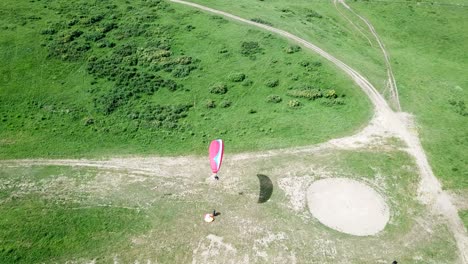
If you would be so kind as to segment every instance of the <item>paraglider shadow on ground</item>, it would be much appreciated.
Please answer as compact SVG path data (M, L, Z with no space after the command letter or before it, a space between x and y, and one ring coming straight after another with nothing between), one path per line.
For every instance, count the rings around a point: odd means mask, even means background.
M260 191L259 196L258 203L264 203L268 201L272 195L273 191L273 184L271 180L268 176L261 174L257 174L258 180L259 178L260 187Z

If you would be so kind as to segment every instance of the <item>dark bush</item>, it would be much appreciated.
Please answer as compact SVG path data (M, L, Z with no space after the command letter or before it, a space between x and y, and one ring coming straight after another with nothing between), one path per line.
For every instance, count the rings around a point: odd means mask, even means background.
M279 80L277 79L270 79L272 80L267 80L265 83L266 86L269 87L274 88L272 87L277 87L279 84Z
M253 41L249 41L245 42L245 41L241 43L241 54L245 56L249 56L254 55L258 53L262 52L262 49L258 43L258 42Z
M83 32L79 30L72 30L74 31L65 32L62 36L62 42L65 43L71 42L78 38L79 37L83 34Z
M320 18L318 19L322 18L322 15L321 15L315 11L310 9L307 9L306 12L306 20L310 22L311 22L313 18Z
M323 97L323 93L318 89L308 89L306 90L289 90L287 94L292 97L301 98L305 98L309 100L314 100Z
M99 31L105 34L106 33L110 32L112 30L117 28L117 24L113 22L107 22L109 23L105 23L103 26L99 28Z
M86 20L84 22L85 25L91 25L100 21L104 18L104 15L102 14L98 14L100 15L93 16Z
M176 66L172 72L172 76L173 76L177 78L181 78L186 77L190 74L191 68L192 67L184 66Z
M228 90L227 86L225 84L219 83L217 84L215 84L210 87L210 93L217 94L226 94Z
M91 41L95 42L105 37L105 34L100 32L93 32L89 33L84 35L86 36L84 36L87 41Z
M223 100L220 104L220 107L225 108L227 108L231 106L232 104L232 102L227 100Z
M258 23L267 25L272 26L273 26L273 24L260 18L251 18L253 19L249 19L252 21Z
M287 46L289 47L285 48L285 52L289 54L295 53L301 51L301 47L297 45L293 45L291 46Z
M299 63L302 67L306 67L310 65L310 62L308 61L302 61Z
M228 80L234 82L241 82L246 78L245 74L241 73L232 73L228 76Z
M267 98L267 102L274 103L279 103L283 100L282 99L279 95L269 95Z
M45 29L41 31L41 34L46 35L52 35L57 33L57 30L53 28L47 28L49 29Z
M208 99L205 101L205 107L208 108L215 108L216 106L216 104L214 100Z

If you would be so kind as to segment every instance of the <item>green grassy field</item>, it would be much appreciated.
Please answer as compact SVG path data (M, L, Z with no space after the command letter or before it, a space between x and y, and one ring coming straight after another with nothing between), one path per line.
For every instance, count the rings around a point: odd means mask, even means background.
M31 2L4 1L1 6L2 22L0 45L2 52L0 103L1 122L0 131L0 158L41 157L99 157L118 154L159 154L163 155L205 153L210 139L221 137L225 140L230 151L267 149L316 143L355 132L371 117L370 104L357 87L332 65L316 56L270 34L181 6L158 1L136 2L131 5L121 2L102 2L91 4L86 1L70 3L65 1Z
M94 260L105 263L115 261L126 263L140 262L165 263L208 263L233 261L237 263L247 260L251 262L285 262L289 261L331 263L344 260L348 263L372 263L395 260L413 263L453 263L456 258L455 245L441 218L432 216L429 209L418 203L415 195L418 184L418 178L414 165L405 153L397 151L376 152L370 151L359 152L325 150L315 154L282 154L258 159L240 159L225 163L221 182L213 182L196 167L188 165L170 177L160 175L150 170L145 173L125 169L85 168L61 166L43 166L35 165L28 167L4 166L0 167L0 210L2 214L1 225L0 256L2 263L87 262ZM357 237L338 232L323 225L309 214L304 195L312 181L330 177L344 177L364 182L383 195L390 209L390 220L385 229L375 236ZM265 203L258 203L260 189L257 174L265 175L273 184L271 197ZM212 224L203 223L203 214L214 209L221 213Z
M251 151L310 145L353 133L364 126L371 116L371 105L359 88L333 65L296 45L261 30L169 2L156 0L124 1L4 0L0 5L0 204L0 263L231 263L392 263L453 263L457 261L457 247L444 219L419 202L416 196L419 180L416 167L397 139L389 139L383 148L375 147L349 151L328 148L258 153ZM445 188L467 189L466 146L466 83L462 71L467 63L464 53L466 30L455 26L465 9L448 5L419 5L413 2L395 4L355 1L349 3L373 22L391 54L404 111L415 113L424 145L437 176L442 179ZM201 3L287 30L318 45L364 74L386 96L384 62L375 42L369 41L344 19L330 1L256 1L196 0ZM316 180L341 177L366 183L383 196L390 209L390 220L384 230L374 236L359 237L345 234L326 227L309 213L305 196L309 185ZM226 153L220 182L208 178L209 168L205 155L210 140L219 137L226 141ZM221 214L212 224L203 223L203 215L215 209ZM95 160L54 161L63 165L50 165L50 158L87 157ZM110 160L106 157L144 155L134 159ZM272 184L268 193L262 192L262 178ZM37 160L7 161L16 158L46 158ZM467 223L467 211L460 211L460 217ZM171 156L144 158L148 154Z
M436 175L442 180L445 189L464 189L468 187L468 168L466 163L468 142L466 141L468 128L466 120L468 114L466 106L468 99L466 74L464 70L468 64L468 59L464 51L468 49L466 39L468 35L467 27L460 27L460 22L466 18L466 7L451 4L463 4L463 1L445 1L439 4L418 4L418 1L397 2L349 1L349 5L357 12L369 19L376 29L384 43L390 55L398 86L403 110L415 115L423 145ZM323 1L312 2L308 1L249 1L245 0L235 1L194 0L194 2L231 12L245 18L260 18L269 22L275 26L289 31L318 45L364 74L384 95L388 93L385 89L385 69L382 55L367 28L358 18L339 6L339 10L358 26L364 35L343 18L331 2ZM365 36L371 40L372 47Z

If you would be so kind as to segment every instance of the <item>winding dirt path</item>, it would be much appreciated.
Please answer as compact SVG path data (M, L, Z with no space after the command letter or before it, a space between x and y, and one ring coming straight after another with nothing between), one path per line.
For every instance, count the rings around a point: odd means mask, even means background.
M401 107L398 94L398 90L397 85L390 62L390 58L386 49L384 45L372 24L368 20L362 16L356 13L350 6L346 4L345 0L333 0L335 7L342 16L346 19L363 35L370 41L364 33L347 17L339 10L337 6L337 2L339 3L365 23L369 29L369 30L377 42L384 56L384 59L387 70L388 81L388 85L390 89L391 99L395 106L398 111L401 111Z
M455 206L451 203L449 195L442 191L441 185L433 173L420 142L419 138L415 131L411 116L401 112L395 113L389 106L384 98L366 78L344 63L313 44L286 31L245 19L234 15L197 4L178 0L169 0L172 2L186 5L251 25L274 33L297 43L315 52L333 63L351 77L354 81L366 94L374 105L375 115L367 127L357 134L349 137L331 140L328 142L313 146L280 150L233 155L230 159L235 160L265 157L288 153L307 153L319 151L328 148L339 148L352 149L374 144L379 142L378 138L397 137L407 144L407 152L413 156L419 169L421 178L418 192L418 196L422 202L431 205L435 213L444 215L448 221L448 225L455 237L460 254L461 263L468 263L468 240L463 223L459 217ZM188 175L174 170L176 164L186 164L190 167L200 163L200 157L176 157L166 158L162 157L140 158L117 158L103 161L82 159L78 160L47 160L43 159L31 160L12 160L0 161L3 166L57 165L82 166L130 170L146 174L162 176ZM369 22L370 31L375 32ZM379 40L379 45L383 46Z

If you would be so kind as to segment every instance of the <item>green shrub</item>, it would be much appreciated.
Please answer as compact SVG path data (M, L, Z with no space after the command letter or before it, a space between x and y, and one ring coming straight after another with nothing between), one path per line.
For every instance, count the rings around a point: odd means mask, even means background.
M41 31L41 34L44 35L53 35L57 33L57 30L53 28L47 28L49 29L45 29Z
M288 106L291 108L297 108L301 106L302 105L300 101L296 100L291 100L288 102Z
M99 40L105 37L105 34L100 32L92 32L90 33L84 35L86 36L84 36L87 41L92 41L94 42Z
M266 86L271 88L276 87L279 85L279 80L277 79L270 79L272 80L267 80L265 83Z
M205 102L205 107L208 108L215 108L216 106L216 105L215 101L211 99L207 99Z
M267 98L267 102L274 103L279 103L283 100L282 99L279 95L269 95Z
M227 100L223 100L220 104L220 107L225 108L227 108L231 106L232 104L232 102Z
M337 95L335 90L333 89L328 90L326 91L324 97L325 95L325 98L333 99L338 97L338 95Z
M308 89L306 90L291 90L287 92L288 95L292 97L300 98L304 98L310 100L314 100L323 97L323 96L322 92L318 89Z
M83 34L83 32L79 30L72 30L74 31L70 31L63 34L62 37L61 41L64 43L72 42L73 41L79 37Z
M232 73L228 76L228 80L234 82L241 82L246 78L245 74L241 73Z
M228 89L226 85L221 83L219 83L212 85L210 88L210 93L217 94L226 94L228 90Z
M272 26L273 26L273 24L260 18L251 18L253 19L249 19L252 21L258 23L267 25Z
M180 66L176 66L172 72L172 75L177 78L180 78L187 77L190 73L195 67L191 67L187 65L178 65Z
M285 48L285 52L289 54L295 53L301 51L301 47L297 45L293 45L291 46L287 46L289 47Z
M241 43L241 54L245 56L251 56L256 54L262 52L262 49L258 43L259 42L251 41L245 41Z
M310 22L311 22L313 18L319 18L319 19L323 17L323 16L316 12L316 11L309 9L307 9L306 12L306 20Z

